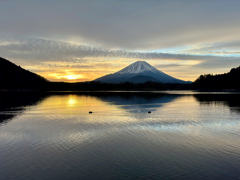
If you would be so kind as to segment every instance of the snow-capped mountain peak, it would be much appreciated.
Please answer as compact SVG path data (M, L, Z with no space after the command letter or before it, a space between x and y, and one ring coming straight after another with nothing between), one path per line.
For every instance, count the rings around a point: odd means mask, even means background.
M98 81L108 83L118 83L127 82L142 83L148 81L158 82L167 83L186 83L186 82L175 78L170 76L159 70L155 68L146 62L144 61L137 61L121 70L112 74L109 74L99 78L94 81Z
M144 61L138 61L134 63L121 70L118 72L116 73L125 74L136 74L146 72L150 72L157 73L162 72L151 66L151 65Z

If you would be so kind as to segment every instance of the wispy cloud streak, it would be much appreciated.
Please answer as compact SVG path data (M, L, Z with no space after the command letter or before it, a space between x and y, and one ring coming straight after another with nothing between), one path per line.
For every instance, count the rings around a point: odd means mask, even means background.
M48 61L61 61L80 62L85 63L87 58L96 58L100 57L109 58L130 58L134 59L157 60L168 60L166 59L175 60L218 60L225 59L224 57L204 55L175 54L164 53L158 52L142 52L118 50L115 50L103 48L87 46L55 41L50 40L36 39L27 40L15 42L11 42L1 45L0 46L0 53L3 57L7 57L17 59L23 59L27 61L36 61L34 62L41 61L41 62Z

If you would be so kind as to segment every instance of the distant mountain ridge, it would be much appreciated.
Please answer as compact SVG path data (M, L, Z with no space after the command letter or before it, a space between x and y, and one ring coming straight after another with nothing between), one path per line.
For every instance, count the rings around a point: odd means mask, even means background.
M45 78L36 74L26 70L5 59L0 57L0 89L1 87L14 88L40 88L45 84L48 82Z
M146 63L147 62L137 62L128 68L125 68L119 72L114 74L114 79L111 79L112 75L104 76L110 78L110 83L99 83L98 81L69 83L65 82L51 82L41 76L24 69L5 59L0 57L0 90L14 91L18 90L23 91L39 90L44 91L67 91L71 90L78 91L85 91L108 90L158 90L175 89L179 89L190 88L189 84L176 84L182 81L169 76ZM178 80L171 84L165 84L159 83L159 76L163 76L173 80ZM150 75L155 75L156 79L155 77ZM135 82L131 83L128 82Z
M106 75L95 80L93 81L100 81L104 83L121 83L128 82L139 83L143 83L147 81L159 82L164 83L181 83L179 84L186 83L190 83L170 76L155 68L146 62L144 61L138 61L134 63L133 63L121 70L113 74Z

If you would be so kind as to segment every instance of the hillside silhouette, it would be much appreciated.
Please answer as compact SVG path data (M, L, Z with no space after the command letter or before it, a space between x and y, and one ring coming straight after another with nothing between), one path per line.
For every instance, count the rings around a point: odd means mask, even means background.
M0 88L15 89L15 88L19 89L33 89L45 87L48 81L44 78L43 77L31 72L24 69L5 59L0 57Z
M194 84L193 84L195 88L200 89L240 89L240 65L239 67L230 69L230 72L222 74L218 74L214 75L212 74L208 74L200 75L198 79L195 80Z
M150 77L144 76L138 76L133 78L136 83L127 81L127 82L117 84L115 83L106 83L93 81L91 82L78 82L74 83L60 82L51 82L41 76L24 69L5 59L0 57L0 89L14 90L18 90L20 89L25 90L29 90L40 89L46 91L50 90L59 91L97 91L102 90L106 91L113 90L144 90L148 91L155 90L188 90L192 89L199 90L210 89L214 90L219 89L240 89L240 66L236 68L231 69L231 71L227 73L214 75L210 74L206 74L202 75L192 84L188 84L168 83L155 82L155 79ZM137 81L140 78L145 78L145 82Z
M46 91L93 91L106 90L104 91L115 90L159 90L182 89L180 90L186 89L190 89L192 85L188 84L167 83L155 82L154 83L155 79L150 77L144 76L138 76L132 79L137 83L127 81L119 84L111 83L104 83L92 81L93 82L77 82L73 83L61 82L51 82L40 76L36 74L26 70L3 58L0 58L0 89L13 90L29 90L40 89ZM136 81L140 78L144 78L144 83L140 81Z

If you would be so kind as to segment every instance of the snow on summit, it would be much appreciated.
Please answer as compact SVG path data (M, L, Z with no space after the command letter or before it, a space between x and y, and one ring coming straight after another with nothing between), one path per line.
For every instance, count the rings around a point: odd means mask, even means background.
M130 65L118 72L118 73L123 74L128 74L133 73L137 74L138 73L142 73L146 71L149 71L154 73L158 73L161 72L147 63L148 62L142 61L138 61Z

